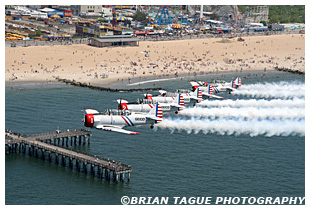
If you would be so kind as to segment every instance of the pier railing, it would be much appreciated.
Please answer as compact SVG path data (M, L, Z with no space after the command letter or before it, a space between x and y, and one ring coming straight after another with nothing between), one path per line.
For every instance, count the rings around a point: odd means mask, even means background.
M87 173L88 171L88 164L92 175L96 174L101 178L105 177L106 180L110 180L111 174L112 173L113 181L118 182L118 178L120 177L120 181L124 181L125 174L130 180L130 173L132 169L131 165L127 165L119 161L115 161L110 159L80 151L73 150L73 148L68 146L68 142L71 136L75 138L81 136L87 136L88 142L91 135L91 131L83 129L79 130L56 131L59 133L50 132L41 134L25 135L6 131L5 140L7 154L14 153L27 153L32 156L39 157L39 153L42 158L46 159L46 154L48 155L48 159L51 163L51 154L54 154L55 163L59 163L59 155L64 166L68 165L72 168L75 168L80 171ZM65 140L67 147L63 145ZM46 140L42 137L51 138ZM62 145L59 144L62 138ZM67 165L65 161L69 162Z

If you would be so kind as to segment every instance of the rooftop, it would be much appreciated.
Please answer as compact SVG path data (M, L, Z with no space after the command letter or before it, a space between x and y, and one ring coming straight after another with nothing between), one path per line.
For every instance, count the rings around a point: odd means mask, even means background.
M124 35L121 35L117 36L106 36L102 38L91 38L89 39L93 39L100 42L121 42L136 41L140 41L140 39L136 37L128 36Z

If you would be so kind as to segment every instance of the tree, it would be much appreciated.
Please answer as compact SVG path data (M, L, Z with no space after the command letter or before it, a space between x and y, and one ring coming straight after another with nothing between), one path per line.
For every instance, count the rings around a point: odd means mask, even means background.
M271 20L268 22L273 23L278 23L279 21L278 17L275 15L273 16L271 16L269 20Z
M212 15L210 16L212 20L219 20L219 16L215 13L212 13L214 14L210 14Z
M39 28L36 32L35 36L40 37L41 37L41 30Z
M134 14L133 19L133 20L138 21L146 21L147 19L146 14L144 12L138 11Z
M264 26L268 26L267 25L266 21L260 21L260 24L261 22Z

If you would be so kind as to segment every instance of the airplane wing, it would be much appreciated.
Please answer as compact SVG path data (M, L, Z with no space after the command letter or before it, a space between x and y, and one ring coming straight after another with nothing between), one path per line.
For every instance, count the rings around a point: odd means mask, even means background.
M139 133L126 130L121 127L108 125L100 125L95 128L100 129L107 131L110 131L122 133L133 135L137 134L141 134Z
M190 96L191 99L199 100L199 98L195 96Z
M235 89L230 87L226 87L227 90L232 91L237 90Z
M180 108L184 107L176 103L172 103L174 104L170 104L170 106L171 106L179 108Z
M218 96L217 95L213 95L206 93L203 92L202 94L206 96L207 96L220 99L224 99L224 97Z
M146 118L153 120L162 121L162 118L161 118L154 116L146 116Z
M88 114L98 114L99 112L97 110L91 109L85 109L85 113Z

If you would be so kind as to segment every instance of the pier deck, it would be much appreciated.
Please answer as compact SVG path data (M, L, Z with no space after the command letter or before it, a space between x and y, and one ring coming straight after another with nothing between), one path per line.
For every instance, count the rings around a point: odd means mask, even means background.
M92 132L88 130L75 130L67 131L63 131L56 133L47 133L31 135L28 136L6 132L5 139L6 149L7 153L22 153L39 158L39 157L52 163L53 156L55 164L60 164L82 172L89 173L93 176L96 176L102 179L104 178L110 182L112 176L113 181L118 182L119 177L121 182L124 182L125 176L127 176L128 182L130 178L131 166L122 163L99 157L95 155L86 154L82 152L75 151L68 147L68 144L77 143L78 138L80 144L83 137L83 146L86 141L89 142L89 138ZM59 147L60 143L62 146L66 145L67 147Z

